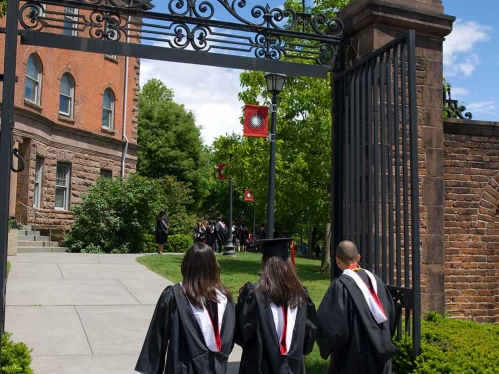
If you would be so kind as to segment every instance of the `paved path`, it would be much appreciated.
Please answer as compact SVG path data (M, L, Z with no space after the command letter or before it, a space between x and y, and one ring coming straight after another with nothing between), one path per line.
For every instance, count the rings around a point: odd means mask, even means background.
M14 341L24 341L32 350L32 368L36 374L132 374L139 353L157 300L162 291L170 282L135 261L138 255L112 255L57 253L33 253L9 257L11 268L7 286L6 331L12 332ZM239 366L240 350L236 345L230 359L228 374L236 374Z

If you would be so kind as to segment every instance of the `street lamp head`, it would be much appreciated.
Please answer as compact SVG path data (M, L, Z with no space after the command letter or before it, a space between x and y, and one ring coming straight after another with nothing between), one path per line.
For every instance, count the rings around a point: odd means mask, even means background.
M286 75L284 74L272 73L267 73L265 76L267 84L267 90L274 95L276 95L282 91L286 80Z

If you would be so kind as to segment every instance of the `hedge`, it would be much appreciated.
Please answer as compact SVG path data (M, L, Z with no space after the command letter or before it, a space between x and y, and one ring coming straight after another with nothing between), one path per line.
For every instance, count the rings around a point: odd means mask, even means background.
M32 350L30 350L23 342L15 343L11 340L11 333L6 332L2 335L1 344L1 374L34 374L33 370L30 368L31 360L30 354Z
M413 373L418 374L494 374L499 373L499 324L484 324L468 321L445 318L434 312L430 312L422 321L421 352L414 363L411 358L412 347L411 336L396 343L400 349L393 361L393 374L399 374Z

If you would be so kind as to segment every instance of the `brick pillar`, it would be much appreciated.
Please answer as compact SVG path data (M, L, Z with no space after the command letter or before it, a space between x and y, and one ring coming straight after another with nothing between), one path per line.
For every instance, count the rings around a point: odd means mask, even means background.
M416 31L417 91L420 198L421 264L421 301L422 311L435 310L441 313L445 313L444 267L445 254L444 241L444 194L443 171L444 140L442 110L443 86L442 82L443 72L443 40L452 30L452 25L455 17L445 15L441 0L356 0L337 15L344 22L345 32L352 40L347 52L350 59L357 59L381 47L401 33L411 30Z

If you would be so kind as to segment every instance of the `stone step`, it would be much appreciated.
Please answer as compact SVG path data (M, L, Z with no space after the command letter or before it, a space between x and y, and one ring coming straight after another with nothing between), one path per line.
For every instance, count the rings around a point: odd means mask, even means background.
M18 247L17 252L20 253L43 253L62 252L66 252L66 248L64 247Z
M18 234L18 240L25 241L49 241L49 237L48 236L44 236L37 234L31 234L29 235L25 235L19 236Z
M18 230L18 237L22 237L30 235L40 235L40 231L24 230Z
M52 242L41 240L36 241L32 241L18 240L18 248L21 247L50 247L54 248L55 247L59 247L59 246L58 242Z

